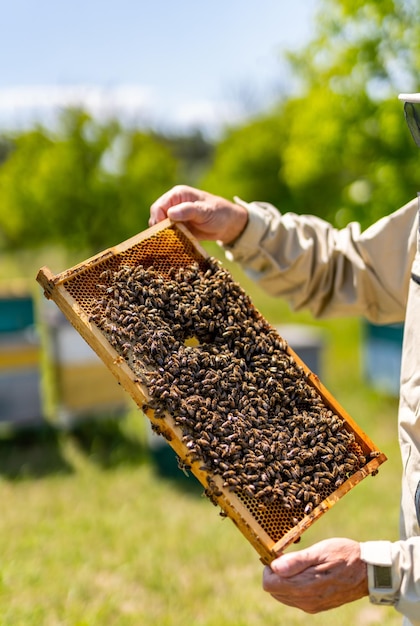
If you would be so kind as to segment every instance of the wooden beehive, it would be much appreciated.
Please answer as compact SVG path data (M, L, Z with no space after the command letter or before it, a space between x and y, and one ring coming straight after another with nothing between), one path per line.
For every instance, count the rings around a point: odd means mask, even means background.
M263 563L269 563L366 476L375 473L386 458L296 354L255 308L247 295L222 267L206 253L187 229L166 221L57 275L44 266L36 277L47 297L53 300L149 418L154 429L166 438L180 459L181 465L191 471L205 488L205 493L236 525L257 551Z

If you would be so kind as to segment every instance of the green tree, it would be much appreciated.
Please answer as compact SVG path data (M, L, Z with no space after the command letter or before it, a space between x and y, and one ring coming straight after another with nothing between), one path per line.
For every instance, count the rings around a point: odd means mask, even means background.
M372 0L352 2L348 0L323 0L320 6L314 38L303 50L289 56L293 70L300 80L301 98L288 104L296 109L296 116L289 119L290 136L285 158L286 165L285 176L301 200L324 197L324 207L317 201L315 211L340 225L355 218L364 225L391 211L415 195L417 188L418 155L404 122L402 105L396 98L400 91L418 90L419 81L420 53L418 46L420 6L409 0L388 0L378 3ZM318 170L314 162L318 155L321 166Z
M42 127L15 135L12 139L13 148L0 166L0 242L4 248L14 249L59 244L69 249L91 253L118 242L147 227L150 202L175 182L177 163L167 147L157 138L146 132L123 130L116 121L99 124L83 111L70 109L63 114L59 131L54 133Z
M418 44L420 32L420 6L416 0L383 0L379 2L372 0L321 0L314 30L314 36L306 47L288 56L304 87L322 82L329 85L332 90L350 95L356 92L367 91L375 100L394 96L399 91L409 91L417 88L419 83L420 55Z
M410 0L377 1L321 0L312 40L304 48L288 56L295 81L294 91L265 116L250 122L245 126L229 130L218 147L211 171L200 183L218 193L243 196L247 200L257 199L272 201L283 210L315 213L340 226L355 219L366 225L409 200L417 191L418 154L404 123L402 105L396 98L399 91L417 90L419 82L420 51L418 47L420 7Z

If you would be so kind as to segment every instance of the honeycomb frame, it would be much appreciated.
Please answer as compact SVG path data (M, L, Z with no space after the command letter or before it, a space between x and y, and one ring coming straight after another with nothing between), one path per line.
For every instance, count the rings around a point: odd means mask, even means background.
M114 247L108 249L55 276L47 267L40 268L37 278L47 298L52 299L80 334L92 348L150 420L154 429L164 436L179 458L182 465L188 468L204 487L206 496L230 518L259 554L261 561L268 564L287 547L296 542L309 527L364 478L377 472L379 467L386 459L384 455L323 385L319 379L286 343L285 351L304 371L308 384L312 385L327 407L344 420L346 430L353 433L357 445L367 457L366 463L351 475L336 489L324 496L321 502L306 514L303 509L291 512L278 502L263 506L257 499L246 493L237 493L227 488L221 476L204 467L200 461L191 457L190 451L183 440L183 434L173 415L167 412L156 417L154 409L148 406L150 395L148 387L133 369L129 361L111 345L106 335L92 320L92 310L97 300L97 286L103 271L108 269L115 271L122 267L157 267L164 277L173 266L183 267L195 262L203 272L207 267L209 256L184 226L165 220L159 224Z

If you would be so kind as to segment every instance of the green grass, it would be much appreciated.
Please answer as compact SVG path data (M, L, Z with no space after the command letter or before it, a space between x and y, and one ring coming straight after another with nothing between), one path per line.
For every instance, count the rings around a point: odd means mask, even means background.
M196 626L306 624L322 625L396 624L400 621L390 609L378 610L363 601L317 616L309 617L298 611L281 606L261 590L262 567L256 554L230 521L219 516L217 510L203 496L198 483L150 454L135 423L142 418L137 412L126 423L80 428L78 432L58 435L51 433L3 443L1 450L1 483L0 551L2 564L0 579L0 623L4 626L50 625L83 626L125 625ZM376 477L367 479L315 524L303 539L301 546L328 536L341 535L364 539L396 534L398 489L393 460ZM390 499L390 487L396 488L394 502ZM381 509L386 492L386 508ZM174 459L165 455L166 463Z
M202 494L202 489L193 476L188 478L176 468L172 454L153 455L148 447L144 419L140 411L133 411L124 421L85 423L73 432L59 433L49 430L24 435L0 442L0 626L312 626L395 626L402 621L393 609L372 607L366 599L313 617L277 603L261 589L262 566L257 555L230 520L219 517L218 511ZM309 529L294 550L330 536L346 536L361 540L382 538L397 539L400 478L400 463L396 437L397 400L377 394L364 384L359 345L360 328L357 319L317 323L324 333L325 343L322 380L339 401L389 458L376 477L368 477ZM258 307L272 323L315 323L307 314L292 314L284 304L262 296L256 289L248 287Z

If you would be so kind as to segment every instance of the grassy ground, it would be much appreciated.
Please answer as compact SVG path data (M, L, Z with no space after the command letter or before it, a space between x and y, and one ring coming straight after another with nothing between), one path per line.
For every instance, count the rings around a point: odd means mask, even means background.
M149 452L142 413L135 411L122 422L87 423L71 433L39 432L0 442L0 626L279 626L342 626L367 625L395 626L402 621L392 609L372 607L366 599L315 617L279 605L261 590L262 567L258 557L231 522L218 516L218 511L204 498L197 482L176 469L172 455L157 456ZM363 383L360 365L359 326L353 319L320 324L325 334L323 382L389 458L376 477L368 477L321 519L304 536L298 548L330 536L348 536L356 539L397 538L400 465L396 437L396 399L377 395ZM291 315L284 306L255 292L254 301L271 322L312 321L307 315Z

